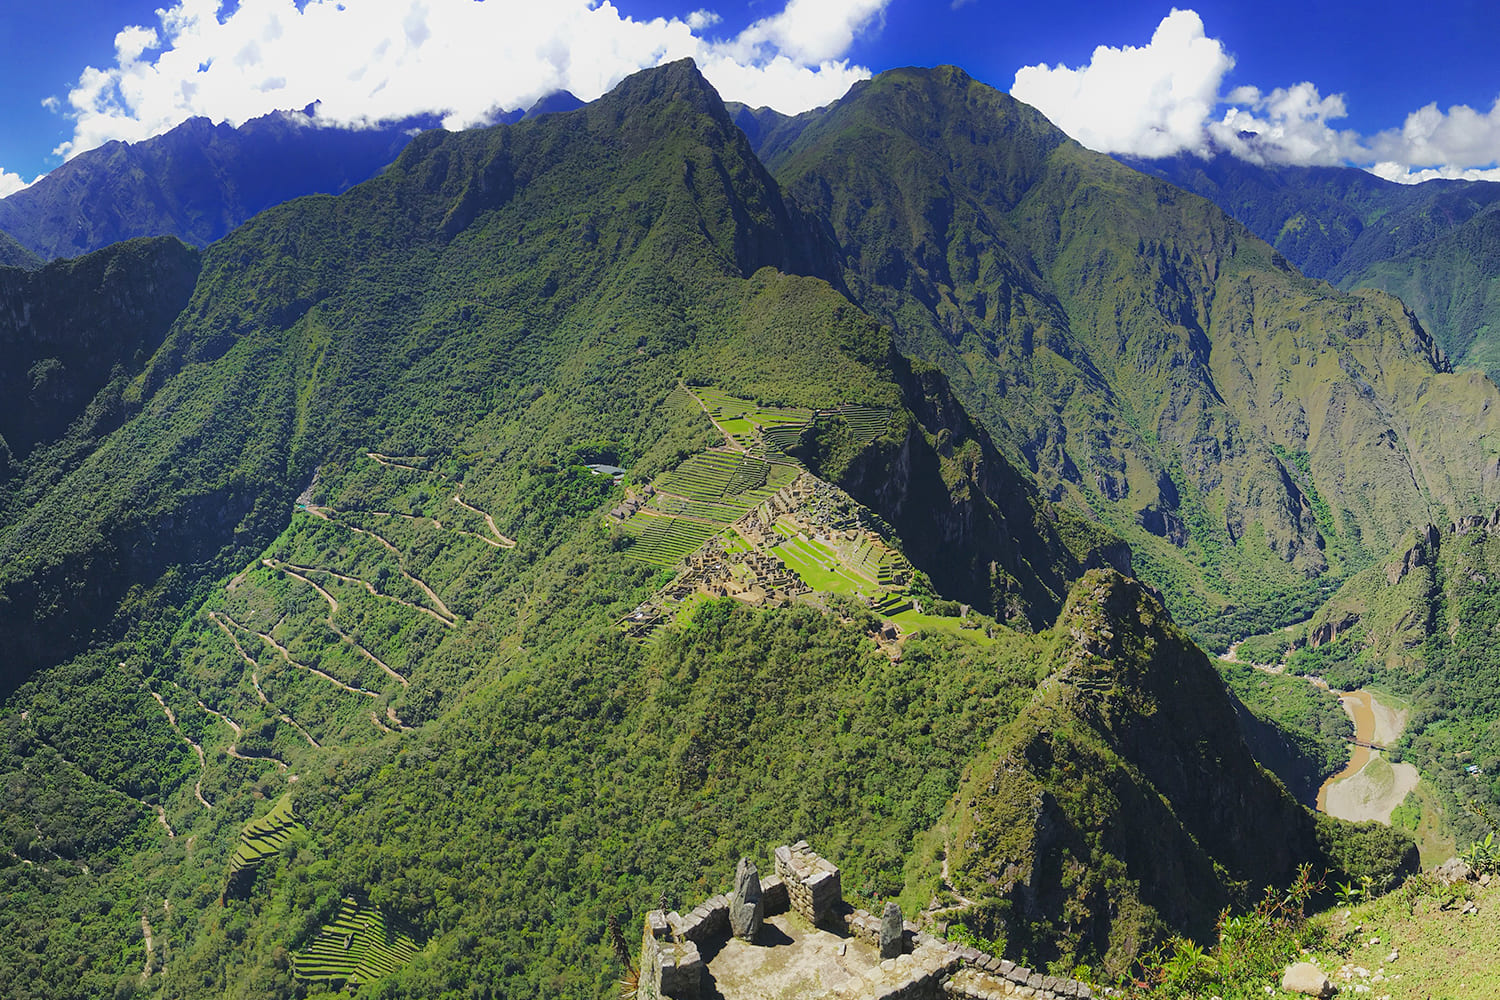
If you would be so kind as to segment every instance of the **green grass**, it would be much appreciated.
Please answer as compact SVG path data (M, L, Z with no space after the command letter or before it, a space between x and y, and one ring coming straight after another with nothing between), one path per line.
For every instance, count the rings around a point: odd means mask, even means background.
M904 631L915 631L938 632L956 636L990 646L994 641L983 628L965 627L963 619L957 617L939 616L918 613L914 610L906 610L887 616Z
M824 545L811 540L792 539L771 550L813 590L851 596L859 595L872 596L878 589L874 582L860 577L843 567L837 555Z
M253 882L256 871L268 859L281 851L290 841L296 832L305 829L294 815L290 793L284 795L265 816L246 825L241 834L239 844L231 860L226 895L246 892Z
M409 961L421 949L411 937L392 928L380 910L345 897L336 918L325 926L308 946L292 956L294 975L300 980L357 987L393 973Z

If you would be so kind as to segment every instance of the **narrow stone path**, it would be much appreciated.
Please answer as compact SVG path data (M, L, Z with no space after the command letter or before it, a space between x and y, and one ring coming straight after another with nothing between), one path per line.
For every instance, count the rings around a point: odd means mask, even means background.
M141 683L157 702L174 730L194 751L199 760L200 766L200 773L194 787L194 795L206 810L212 810L212 804L203 796L202 785L203 775L206 768L206 756L201 746L189 738L181 729L173 712L159 693L152 689L143 679Z

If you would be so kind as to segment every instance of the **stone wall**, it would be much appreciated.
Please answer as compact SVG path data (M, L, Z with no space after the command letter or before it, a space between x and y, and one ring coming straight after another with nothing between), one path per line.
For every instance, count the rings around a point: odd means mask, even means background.
M700 1000L705 967L697 943L674 936L669 918L677 914L669 915L654 909L647 914L641 955L639 993L642 1000ZM727 929L727 904L723 917Z
M806 841L800 841L793 845L778 847L775 852L775 872L787 887L791 910L815 925L822 925L834 919L843 904L840 873L838 868L812 851Z
M902 954L869 967L835 995L840 1000L1082 1000L1095 997L1090 986L1068 979L1046 975L971 947L937 939L905 921ZM728 897L716 894L684 916L655 910L647 914L641 961L640 996L645 1000L701 1000L706 967L698 946L710 948L730 937ZM775 875L761 880L763 913L768 917L792 911L816 926L851 936L878 948L881 918L862 909L853 909L842 900L840 870L801 841L775 849Z

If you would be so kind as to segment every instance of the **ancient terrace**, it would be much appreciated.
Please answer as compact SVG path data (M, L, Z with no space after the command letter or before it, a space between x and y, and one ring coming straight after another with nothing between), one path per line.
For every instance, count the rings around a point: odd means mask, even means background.
M637 996L645 1000L776 1000L788 997L837 1000L997 1000L1001 998L1091 998L1093 989L1076 981L1047 976L972 948L939 940L906 921L893 901L877 916L847 904L842 897L839 869L800 842L775 850L775 874L763 880L749 858L740 861L732 894L714 896L685 916L656 909L648 913L644 929Z

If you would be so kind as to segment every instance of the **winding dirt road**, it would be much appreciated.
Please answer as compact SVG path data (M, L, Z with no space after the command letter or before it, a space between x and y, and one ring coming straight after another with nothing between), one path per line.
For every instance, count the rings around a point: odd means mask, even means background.
M206 756L201 746L189 738L181 729L173 712L159 693L142 680L141 685L146 688L159 705L174 731L193 749L199 760L200 766L200 773L194 787L194 795L206 810L212 810L212 804L203 796L202 785L203 776L206 769Z

